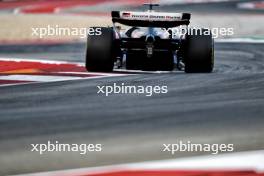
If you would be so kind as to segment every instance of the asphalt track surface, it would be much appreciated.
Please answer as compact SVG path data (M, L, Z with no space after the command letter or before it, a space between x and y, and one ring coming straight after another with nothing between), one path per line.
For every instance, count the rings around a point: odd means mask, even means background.
M180 140L185 141L189 140L195 143L233 143L236 151L256 150L264 148L264 57L263 44L229 43L216 43L215 56L216 63L214 72L210 74L186 74L182 72L128 75L119 77L81 80L0 87L0 175L85 167L149 160L208 154L196 152L195 153L179 152L174 155L162 152L163 143L176 143ZM1 52L0 57L15 57L39 59L64 60L78 62L82 62L84 57L85 44L76 44L21 46L0 46ZM85 156L75 152L48 153L41 155L31 151L30 143L47 143L48 140L64 143L103 143L103 151L99 153L90 153ZM143 95L117 94L106 97L97 93L97 85L112 85L113 83L131 85L168 85L168 93L149 97Z

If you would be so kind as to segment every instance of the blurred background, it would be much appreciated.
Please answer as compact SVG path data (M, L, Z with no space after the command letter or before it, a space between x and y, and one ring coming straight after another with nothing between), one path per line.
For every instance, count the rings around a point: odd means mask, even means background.
M111 10L143 10L142 4L150 1L145 0L140 0L136 1L130 0L115 0L111 1L103 0L77 0L73 1L69 0L34 0L22 0L18 1L12 0L1 1L0 8L0 14L1 26L0 37L1 41L28 40L40 40L38 36L32 35L32 28L52 26L67 27L79 27L102 26L112 25L111 24L110 14ZM158 3L162 6L156 10L162 11L179 12L191 12L192 14L191 26L202 27L234 28L234 35L230 37L259 37L263 38L263 24L264 2L260 0L256 1L237 0L162 0L158 1L151 1L154 3ZM80 40L80 36L46 36L43 40Z
M119 78L100 79L14 86L0 88L0 175L15 174L117 164L174 158L210 154L201 152L179 152L174 155L161 152L163 143L173 143L179 140L190 140L197 143L233 143L237 152L263 149L264 145L263 112L264 99L263 44L256 44L264 40L264 0L153 0L152 2L161 4L157 11L182 12L192 12L191 26L198 27L221 28L234 28L234 36L220 36L216 41L216 68L213 74L186 75L181 73L155 74L141 74ZM110 10L143 10L142 4L151 2L145 0L0 0L0 58L38 59L75 62L84 63L86 39L79 36L46 36L42 38L32 35L32 28L44 28L50 26L86 28L92 26L111 26ZM96 95L96 86L115 82L125 82L132 85L146 85L155 84L168 85L170 91L167 95L148 98L137 96L124 96L118 95L106 98ZM47 143L48 140L64 143L101 143L105 146L103 152L90 154L85 156L71 152L40 154L30 152L30 143ZM0 73L1 77L8 73Z

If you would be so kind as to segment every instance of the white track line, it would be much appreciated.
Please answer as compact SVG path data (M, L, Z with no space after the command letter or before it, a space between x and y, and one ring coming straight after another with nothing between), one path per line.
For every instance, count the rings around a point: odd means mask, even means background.
M27 84L37 84L47 82L54 82L65 81L76 80L93 79L111 77L122 76L126 76L126 74L105 73L95 72L54 72L54 74L58 73L59 74L73 74L73 76L69 76L65 75L66 76L60 75L32 75L22 74L0 75L0 80L21 81L31 81L33 82L20 83L16 83L4 84L0 85L0 87L24 85ZM11 58L0 58L0 61L22 62L33 62L43 64L52 64L54 65L67 64L84 67L83 66L85 65L83 63L79 63L63 61L43 60L31 59ZM80 75L84 75L88 76L91 75L91 77L87 77L77 76Z
M146 171L150 170L155 171L169 170L174 171L172 170L200 171L204 170L209 171L215 171L213 170L222 171L240 171L251 170L260 173L264 173L264 150L255 151L241 152L226 154L215 155L203 156L192 157L177 159L165 160L145 162L137 163L125 164L109 166L88 168L75 169L59 171L56 171L37 173L21 175L19 176L61 176L59 175L68 176L72 176L92 174L96 174L112 172L127 170L132 171Z
M61 82L67 81L80 80L96 79L104 78L115 77L115 76L111 76L106 75L104 76L85 77L77 77L76 79L60 80L55 81L43 82L34 82L18 83L3 84L1 85L0 83L0 87L18 86L22 85L35 84L42 84ZM116 77L123 76L127 76L125 75L117 75L116 74ZM0 75L0 79L1 81L1 77ZM25 79L24 81L26 81Z
M81 79L81 77L67 76L58 76L42 75L8 75L6 76L0 76L0 79L3 80L20 81L25 81L42 82L48 82L63 81L70 80Z
M57 72L55 73L69 74L84 75L92 75L107 76L123 76L126 74L113 73L109 73L95 72ZM131 75L130 73L129 75Z
M45 64L73 64L79 66L84 66L84 63L76 62L60 61L48 60L32 59L16 58L9 58L5 57L5 58L0 57L0 61L6 61L21 62L35 62Z
M223 43L264 43L264 39L260 39L244 38L231 38L227 39L215 39L216 42Z

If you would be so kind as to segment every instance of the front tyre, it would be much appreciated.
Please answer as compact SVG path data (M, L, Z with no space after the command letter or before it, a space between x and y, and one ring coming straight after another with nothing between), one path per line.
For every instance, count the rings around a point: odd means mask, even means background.
M86 59L86 69L91 72L109 72L113 71L115 55L114 44L114 32L112 28L100 27L93 27L94 31L98 31L98 29L101 29L101 35L93 35L89 35L87 40Z
M186 36L185 51L184 50L185 55L184 59L185 65L185 72L188 73L210 73L213 71L214 63L214 43L211 32L209 29L191 29L190 31L191 33Z

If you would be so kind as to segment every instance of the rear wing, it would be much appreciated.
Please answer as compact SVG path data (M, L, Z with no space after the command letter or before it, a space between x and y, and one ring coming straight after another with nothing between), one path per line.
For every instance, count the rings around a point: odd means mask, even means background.
M122 11L112 11L112 19L113 23L119 23L125 25L131 26L146 27L162 27L166 28L175 27L182 25L189 25L190 21L191 14L187 13L174 13L156 12L150 11L142 12Z

